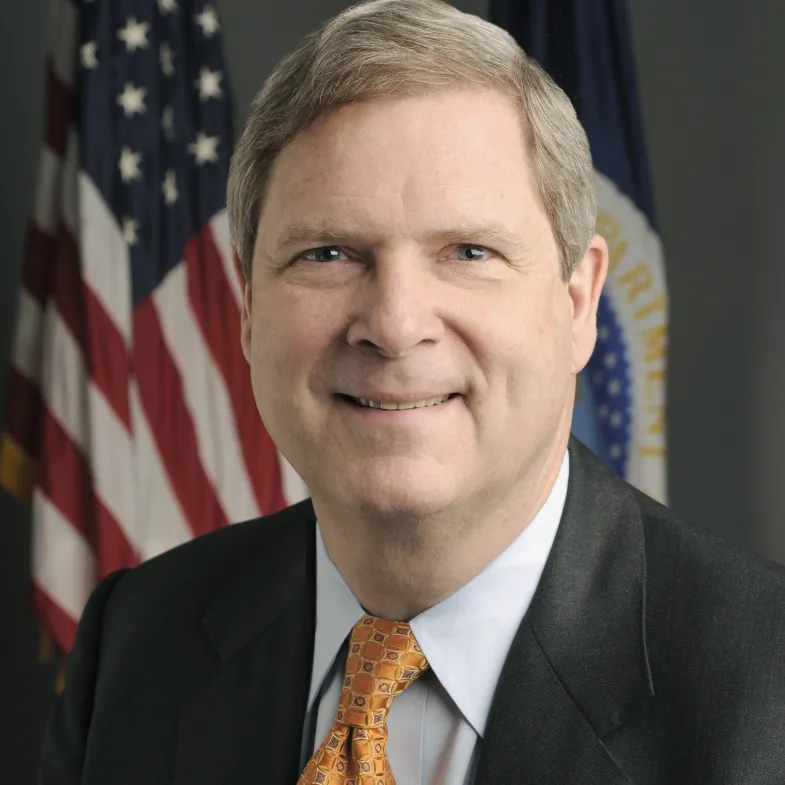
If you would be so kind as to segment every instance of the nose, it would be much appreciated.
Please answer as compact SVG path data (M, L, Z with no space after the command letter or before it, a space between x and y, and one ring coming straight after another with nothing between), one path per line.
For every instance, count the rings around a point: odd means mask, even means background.
M381 355L390 358L401 358L416 346L436 342L443 336L444 326L438 312L437 281L419 259L398 254L395 258L378 258L371 274L365 278L362 289L358 293L347 336L350 345L372 347Z

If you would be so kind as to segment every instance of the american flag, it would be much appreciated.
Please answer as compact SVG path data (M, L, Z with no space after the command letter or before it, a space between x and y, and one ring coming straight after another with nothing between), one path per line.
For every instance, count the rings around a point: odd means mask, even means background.
M302 482L276 450L258 416L239 339L242 286L230 242L225 207L225 187L232 140L232 109L215 4L198 0L57 0L53 5L47 73L48 117L19 300L0 465L0 480L7 490L31 503L33 606L63 652L71 649L79 616L96 581L113 570L133 565L207 531L280 508L307 495Z

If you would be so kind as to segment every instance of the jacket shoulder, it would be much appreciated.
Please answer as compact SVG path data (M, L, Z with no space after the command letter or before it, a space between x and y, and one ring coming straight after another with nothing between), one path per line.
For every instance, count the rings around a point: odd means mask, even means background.
M636 489L630 488L640 508L646 546L647 565L653 570L657 571L662 561L670 579L677 578L680 572L684 571L684 577L707 581L721 592L723 586L737 591L743 581L750 581L764 592L769 591L775 596L780 596L785 589L785 566L775 563L723 538L710 530L678 518L666 507ZM656 579L657 572L650 577Z
M683 678L694 684L732 684L750 694L761 693L761 700L767 704L775 695L785 700L785 679L776 678L777 687L774 691L774 674L781 671L781 653L785 648L785 569L705 529L679 520L669 510L638 491L634 491L640 507L645 540L646 589L645 593L647 640L654 670L658 669L676 684Z
M250 567L261 570L265 569L266 554L278 550L272 546L287 538L300 540L314 511L309 499L270 515L230 525L200 536L150 559L127 571L116 584L110 599L114 611L121 605L126 613L129 607L148 610L164 606L171 609L185 605L194 608L203 608L235 580L238 574Z

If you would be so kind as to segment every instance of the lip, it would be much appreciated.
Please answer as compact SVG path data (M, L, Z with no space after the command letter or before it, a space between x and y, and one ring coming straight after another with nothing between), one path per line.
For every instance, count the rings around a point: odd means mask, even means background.
M353 401L351 396L344 394L336 394L335 398L342 406L360 416L369 416L377 419L390 417L393 421L398 420L404 415L411 417L428 417L451 410L458 399L463 397L459 394L452 394L448 400L436 405L405 409L385 409L363 406ZM407 395L405 399L390 396L379 398L365 398L365 400L372 400L376 403L410 403L440 396L436 395L426 396L422 398L414 398Z
M356 394L352 393L338 393L337 396L343 398L351 398L369 400L381 404L387 404L391 403L400 404L409 404L421 401L444 397L446 394L452 397L456 397L461 394L454 391L447 391L449 392L407 393L404 395L398 395L390 393L375 393L373 392Z

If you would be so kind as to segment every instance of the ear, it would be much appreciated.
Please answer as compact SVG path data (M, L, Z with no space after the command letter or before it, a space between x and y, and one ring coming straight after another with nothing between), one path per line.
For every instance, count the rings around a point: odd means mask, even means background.
M602 236L594 235L584 255L572 274L568 286L571 303L573 357L572 372L577 375L585 366L593 352L597 336L597 313L600 294L607 275L609 254L606 242Z
M241 344L244 356L249 364L251 363L251 324L252 302L252 283L248 280L244 286L243 302L241 318Z

